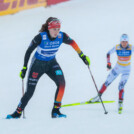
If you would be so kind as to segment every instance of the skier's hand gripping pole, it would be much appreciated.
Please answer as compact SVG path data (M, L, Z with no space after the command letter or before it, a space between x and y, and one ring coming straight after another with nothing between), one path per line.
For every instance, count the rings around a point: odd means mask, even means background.
M89 66L90 65L90 61L89 57L83 54L83 53L82 51L79 55L81 59L82 59L85 64Z
M24 79L26 74L27 69L28 68L24 66L20 73L20 78L23 79Z
M88 68L93 81L98 94L99 94L99 90L98 89L95 81L91 71L89 66L88 64ZM101 101L101 103L105 112L104 114L107 114L108 113L105 108L104 104L100 95L99 96L99 97Z

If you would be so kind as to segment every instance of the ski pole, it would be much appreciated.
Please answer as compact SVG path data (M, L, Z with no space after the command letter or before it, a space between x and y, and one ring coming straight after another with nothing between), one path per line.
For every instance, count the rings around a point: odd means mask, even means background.
M22 78L22 96L24 96L24 80ZM25 111L23 109L23 118L25 119L26 118L25 115Z
M88 68L93 81L96 89L99 97L101 101L101 103L105 112L104 114L107 114L108 113L105 108L104 104L100 95L99 94L99 90L98 89L95 81L90 68L88 64Z

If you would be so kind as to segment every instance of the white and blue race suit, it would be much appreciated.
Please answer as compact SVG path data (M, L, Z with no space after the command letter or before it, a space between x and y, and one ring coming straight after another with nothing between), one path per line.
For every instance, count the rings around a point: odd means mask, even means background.
M115 52L116 52L118 58L117 62L115 66L111 71L106 80L104 84L100 90L99 92L102 93L105 91L106 87L108 87L119 74L121 74L121 77L118 88L119 90L119 99L123 100L124 94L124 87L129 77L131 69L131 56L133 51L134 53L134 47L132 45L128 44L129 45L125 48L124 48L119 44L117 45L111 49L108 53L108 55L110 55Z

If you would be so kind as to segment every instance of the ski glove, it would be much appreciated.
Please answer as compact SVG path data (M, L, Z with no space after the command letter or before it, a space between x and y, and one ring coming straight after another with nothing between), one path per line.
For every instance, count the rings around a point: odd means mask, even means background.
M23 68L20 73L21 80L22 79L26 78L25 77L26 71L27 71L27 67L23 67Z
M86 65L90 65L90 61L89 57L85 55L82 53L79 54L80 57Z
M107 68L110 69L111 69L111 63L109 61L107 64Z

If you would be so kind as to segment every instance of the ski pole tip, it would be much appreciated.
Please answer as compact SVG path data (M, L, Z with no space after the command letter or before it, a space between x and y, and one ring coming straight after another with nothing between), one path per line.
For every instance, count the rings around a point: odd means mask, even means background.
M104 114L108 114L107 110Z

